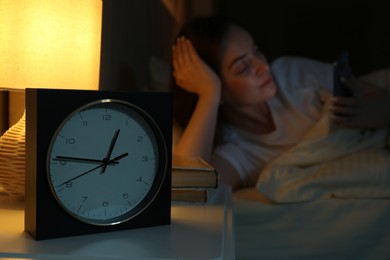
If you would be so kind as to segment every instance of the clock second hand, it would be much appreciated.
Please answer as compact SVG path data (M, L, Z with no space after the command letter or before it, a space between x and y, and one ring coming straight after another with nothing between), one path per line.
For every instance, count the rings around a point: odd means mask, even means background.
M103 161L103 163L79 175L56 186L57 187L59 187L68 183L85 175L93 171L106 165L112 164L119 163L118 160L119 160L129 155L127 154L129 153L124 153L106 162Z

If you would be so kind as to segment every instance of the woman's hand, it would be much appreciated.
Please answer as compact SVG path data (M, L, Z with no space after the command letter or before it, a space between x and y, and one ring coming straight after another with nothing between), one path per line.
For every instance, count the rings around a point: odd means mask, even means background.
M207 161L210 160L214 139L216 125L221 94L221 81L217 74L201 59L188 39L182 37L178 39L172 51L173 66L174 70L173 75L178 85L184 89L199 96L196 106L189 121L175 147L174 153L178 155L191 156L199 156Z
M184 89L200 96L204 95L209 95L213 93L220 93L221 81L217 75L199 56L190 41L184 37L179 37L172 50L173 68L174 69L173 74L177 84Z
M332 117L335 122L342 126L349 127L361 127L372 128L384 126L390 124L390 94L387 90L356 78L352 76L351 79L343 81L346 86L351 89L353 96L351 97L333 97L332 111L333 113Z

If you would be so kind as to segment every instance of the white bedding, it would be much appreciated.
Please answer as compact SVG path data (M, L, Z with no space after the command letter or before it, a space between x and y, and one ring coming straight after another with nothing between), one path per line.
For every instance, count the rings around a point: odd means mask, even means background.
M389 140L389 126L377 129L363 129L341 128L331 123L330 116L330 93L323 93L324 105L322 117L308 132L299 143L268 164L262 171L257 183L257 189L273 201L278 202L296 202L335 197L344 198L390 198L390 151L388 146ZM390 83L382 87L390 88ZM379 77L375 74L374 79Z
M365 130L369 133L360 133L360 130L340 129L323 138L308 137L301 143L272 162L263 170L257 184L258 190L273 201L281 203L288 202L295 202L336 197L341 198L390 198L390 153L385 144L388 128L384 128L373 131Z
M234 215L236 250L237 259L386 259L390 259L390 176L389 129L385 128L374 131L365 131L337 128L330 123L328 116L328 109L325 105L322 120L309 131L302 142L272 162L262 171L256 187L241 190L234 192ZM366 78L390 89L390 72L379 71Z
M235 192L234 213L236 252L237 259L330 259L334 260L341 259L390 259L390 200L369 200L365 199L353 200L335 199L317 200L309 202L285 204L274 204L259 200L251 201L241 192Z

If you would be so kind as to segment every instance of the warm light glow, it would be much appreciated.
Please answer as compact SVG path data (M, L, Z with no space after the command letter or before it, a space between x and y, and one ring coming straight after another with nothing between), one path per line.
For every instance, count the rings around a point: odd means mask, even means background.
M0 88L51 88L74 89L98 89L99 80L102 12L102 0L1 0L0 5Z

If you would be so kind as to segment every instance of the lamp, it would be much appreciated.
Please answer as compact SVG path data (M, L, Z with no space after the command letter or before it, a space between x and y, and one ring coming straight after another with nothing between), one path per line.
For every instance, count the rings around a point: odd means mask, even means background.
M0 88L22 91L26 88L92 89L98 89L99 79L102 13L102 0L1 0L0 5ZM25 112L19 122L6 131L0 139L0 184L9 195L18 198L23 198L24 194L25 156Z

